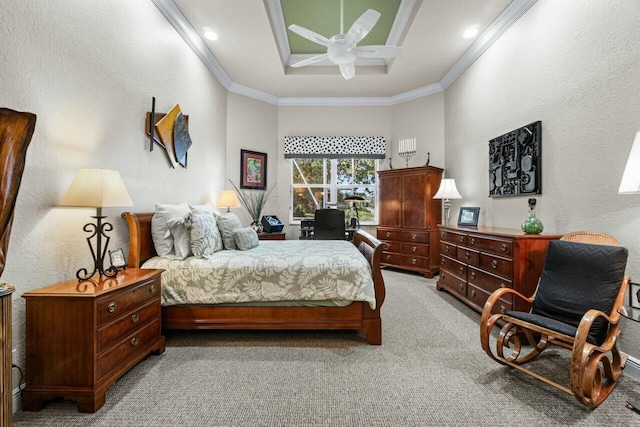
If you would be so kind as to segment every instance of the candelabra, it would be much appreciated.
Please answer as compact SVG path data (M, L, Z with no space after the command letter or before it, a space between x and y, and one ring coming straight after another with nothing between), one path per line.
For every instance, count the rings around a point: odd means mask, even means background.
M416 154L416 138L411 138L409 139L399 140L399 156L404 159L406 163L406 167L408 167L409 159Z

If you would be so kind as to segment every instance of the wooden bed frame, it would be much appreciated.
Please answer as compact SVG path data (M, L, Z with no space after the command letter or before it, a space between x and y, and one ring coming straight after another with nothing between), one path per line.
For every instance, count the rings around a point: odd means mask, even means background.
M261 329L282 330L301 329L312 330L339 329L360 330L364 332L368 343L374 345L381 345L381 325L380 310L385 298L385 288L380 266L382 250L381 242L364 231L354 232L353 243L364 254L371 266L375 289L376 309L372 310L367 302L355 302L346 307L238 307L203 305L166 306L162 308L162 329ZM151 220L154 213L137 213L125 212L121 215L128 223L130 234L130 240L127 266L138 268L147 260L156 255L151 234Z

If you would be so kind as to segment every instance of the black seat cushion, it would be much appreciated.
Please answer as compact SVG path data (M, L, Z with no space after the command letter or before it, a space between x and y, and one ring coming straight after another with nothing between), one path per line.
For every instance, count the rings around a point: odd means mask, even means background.
M319 240L345 240L345 211L338 209L319 209L315 211L314 228L314 239Z
M549 329L571 337L575 337L577 333L577 327L572 326L554 319L530 313L517 311L506 311L506 315L529 323ZM591 333L588 333L587 341L597 346L598 343L595 336Z
M550 242L548 249L543 271L533 305L532 314L553 319L573 327L577 328L584 314L591 308L610 314L623 281L628 253L627 249L623 247L587 244L557 240ZM590 331L598 345L605 340L609 325L604 318L597 318Z

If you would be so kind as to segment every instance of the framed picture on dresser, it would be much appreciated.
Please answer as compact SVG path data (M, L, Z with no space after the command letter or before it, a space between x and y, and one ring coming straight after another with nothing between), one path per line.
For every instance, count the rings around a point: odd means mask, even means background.
M480 208L478 207L461 207L459 211L458 226L473 227L477 227Z

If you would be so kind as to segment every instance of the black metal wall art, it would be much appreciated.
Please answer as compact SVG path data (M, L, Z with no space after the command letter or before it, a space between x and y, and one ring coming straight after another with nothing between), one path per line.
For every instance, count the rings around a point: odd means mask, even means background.
M489 197L501 197L538 194L542 194L541 187L541 121L537 121L495 138L489 141Z

